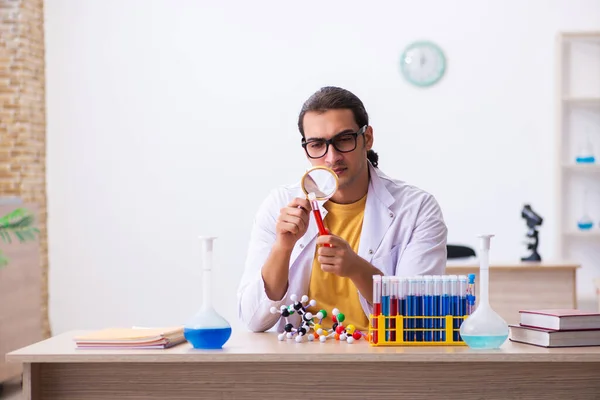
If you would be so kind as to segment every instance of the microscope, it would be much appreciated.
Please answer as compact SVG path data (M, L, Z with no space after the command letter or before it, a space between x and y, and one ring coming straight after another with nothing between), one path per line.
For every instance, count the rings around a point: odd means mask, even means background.
M538 232L535 227L542 225L543 218L533 211L530 205L526 203L522 210L521 217L526 220L528 228L527 236L530 240L527 242L527 249L532 251L530 255L526 257L521 258L521 261L541 261L541 257L537 250L539 242Z

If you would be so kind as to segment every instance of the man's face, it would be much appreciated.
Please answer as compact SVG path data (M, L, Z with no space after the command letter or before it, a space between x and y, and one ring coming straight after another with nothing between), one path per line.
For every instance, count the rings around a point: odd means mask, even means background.
M364 134L356 137L356 148L349 152L340 152L330 143L326 154L319 158L311 158L307 156L313 166L325 166L335 171L339 179L339 189L348 188L367 167L366 151L372 148L373 140L372 129L368 126ZM348 146L353 147L354 139L348 133L357 133L361 127L356 124L352 111L348 109L340 109L338 110L329 110L323 113L311 112L306 113L303 119L305 138L308 147L316 139L330 139L338 136L341 148ZM316 153L319 147L313 145L313 149L308 150ZM321 151L326 151L324 144Z

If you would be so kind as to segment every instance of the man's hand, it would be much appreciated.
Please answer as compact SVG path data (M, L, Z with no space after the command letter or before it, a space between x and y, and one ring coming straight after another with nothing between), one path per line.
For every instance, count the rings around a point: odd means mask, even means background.
M286 250L291 250L299 238L300 239L306 232L308 227L311 207L309 201L304 198L295 198L285 207L280 210L280 214L277 220L276 229L276 242L279 247Z
M334 235L322 235L317 238L318 252L318 260L323 271L336 274L337 275L351 278L357 275L361 270L365 268L365 264L370 265L365 260L358 256L350 246L346 240Z
M367 301L371 303L373 296L373 275L383 275L383 273L353 251L349 244L342 238L332 235L322 235L317 238L318 252L318 260L323 270L341 276L350 278L354 284ZM328 243L331 247L325 247Z

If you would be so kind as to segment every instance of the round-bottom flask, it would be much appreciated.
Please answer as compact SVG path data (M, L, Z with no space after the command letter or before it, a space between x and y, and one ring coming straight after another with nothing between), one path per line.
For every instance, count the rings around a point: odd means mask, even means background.
M489 303L489 256L490 240L493 235L480 235L481 245L480 270L480 299L479 304L473 313L465 319L460 328L460 333L461 337L470 348L477 349L497 349L505 342L508 337L509 332L508 325L491 307Z
M184 326L184 335L187 341L196 349L220 349L229 340L232 330L230 324L220 315L216 311L212 306L211 287L211 277L213 253L213 247L214 237L200 237L202 247L203 263L203 300L202 307Z

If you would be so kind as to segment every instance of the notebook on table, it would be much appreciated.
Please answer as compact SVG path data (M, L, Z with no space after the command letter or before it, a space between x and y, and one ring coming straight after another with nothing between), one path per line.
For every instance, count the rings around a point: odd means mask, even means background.
M75 337L74 340L78 348L87 349L162 349L171 347L185 342L185 338L183 332L183 327L167 327L163 328L107 328Z

